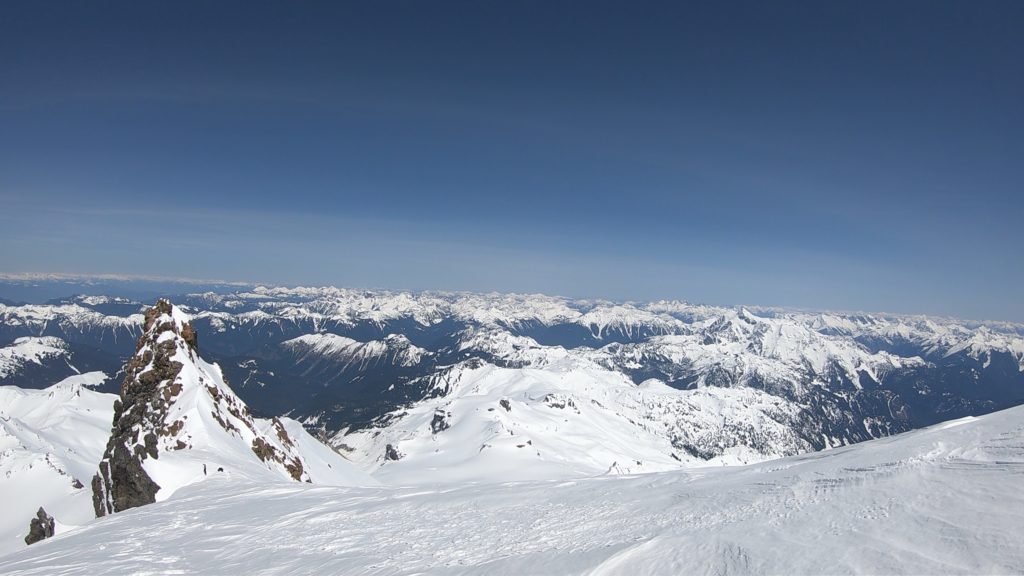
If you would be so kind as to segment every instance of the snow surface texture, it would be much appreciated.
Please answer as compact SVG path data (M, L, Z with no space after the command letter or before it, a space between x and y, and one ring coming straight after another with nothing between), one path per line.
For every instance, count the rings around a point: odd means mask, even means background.
M175 573L334 574L1014 574L1024 570L1024 407L975 417L879 440L745 467L708 468L631 476L602 476L572 481L538 481L492 485L350 488L286 484L241 486L225 477L185 488L166 501L105 518L0 559L4 574L171 574Z

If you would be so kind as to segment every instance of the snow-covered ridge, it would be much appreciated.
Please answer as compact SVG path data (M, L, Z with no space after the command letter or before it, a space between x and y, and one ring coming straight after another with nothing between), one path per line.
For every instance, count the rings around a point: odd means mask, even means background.
M107 315L77 304L41 305L28 304L19 306L7 306L0 303L0 326L15 333L40 336L55 328L64 334L81 335L91 332L108 332L114 340L120 335L131 342L137 336L143 321L143 314L133 314L126 316Z
M75 302L87 305L94 306L109 304L134 305L140 305L142 304L128 298L114 296L98 295L79 295L72 298Z
M336 436L334 440L376 476L391 483L489 482L647 472L687 467L756 462L806 451L809 447L792 429L801 409L793 403L754 389L706 389L680 392L653 380L638 387L621 374L564 359L541 368L509 369L475 361L453 367L436 378L435 391L427 399L384 418L384 426Z
M411 344L404 335L392 334L381 340L374 340L366 342L360 342L350 338L333 334L308 334L283 342L281 346L303 357L309 356L337 359L343 361L342 370L354 367L363 370L370 366L389 361L398 366L413 366L420 363L424 356L430 353L426 350Z
M470 328L459 334L458 349L467 353L482 354L501 359L504 365L515 366L529 366L540 368L557 361L564 359L573 354L561 346L543 346L528 336L516 335L504 330L492 328Z
M706 385L708 376L722 369L742 380L751 377L792 385L824 378L830 371L839 370L853 385L858 386L860 375L865 374L877 382L885 372L912 366L921 366L926 363L919 357L906 358L885 352L871 352L855 340L821 333L806 326L783 319L758 317L745 310L727 313L695 324L690 333L652 337L642 343L610 346L591 354L598 362L603 355L629 367L640 368L653 356L690 369L697 375L696 385Z
M12 386L0 387L0 507L5 511L0 523L0 554L23 548L29 520L41 506L55 520L58 535L87 523L98 514L106 514L144 503L125 496L124 483L135 488L148 483L153 489L149 501L164 501L181 488L216 477L238 483L275 483L296 481L336 485L377 485L377 481L360 471L334 451L309 435L298 422L288 418L254 419L245 404L228 387L218 366L199 357L189 315L163 300L145 316L145 330L126 369L121 397L92 391L108 377L99 371L71 377L44 390L26 390ZM18 340L20 346L35 346L56 339L28 338Z
M202 306L191 311L199 318L214 318L219 325L253 325L271 322L305 322L320 327L327 321L350 326L364 321L380 325L409 319L421 326L432 326L448 318L476 326L520 331L539 326L579 325L600 341L611 331L636 340L655 335L690 333L695 326L737 316L745 309L688 304L683 302L618 303L569 299L539 295L369 291L334 288L307 288L257 287L250 291L222 294L207 293L191 295L192 303ZM972 350L992 349L1016 353L1024 344L1024 325L1002 322L983 323L916 316L818 313L752 308L748 314L838 337L896 342L909 340L941 356L972 341ZM22 328L41 335L49 323L58 323L72 330L121 326L137 329L143 320L140 314L123 317L104 315L75 304L51 306L44 305L0 306L0 324Z
M16 339L13 343L5 347L0 348L0 378L5 378L15 373L27 363L41 365L46 361L55 357L65 356L68 352L68 345L58 337L22 337Z
M294 319L303 317L353 322L364 320L383 322L409 318L423 325L435 324L440 318L454 318L477 325L516 329L534 325L576 324L590 329L599 339L608 328L618 328L627 334L642 328L655 334L686 333L691 326L746 314L806 328L826 334L850 337L901 338L923 343L930 342L943 352L978 334L984 343L1003 349L1015 349L1013 342L1024 340L1024 325L1004 322L983 323L945 318L891 315L811 313L773 309L715 307L681 302L620 303L568 299L541 295L371 291L334 288L260 288L221 297L224 301L251 304L273 316Z

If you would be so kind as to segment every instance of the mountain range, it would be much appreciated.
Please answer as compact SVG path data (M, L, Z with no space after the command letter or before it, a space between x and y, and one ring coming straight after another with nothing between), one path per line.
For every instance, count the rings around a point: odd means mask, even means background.
M81 295L38 304L0 303L0 446L1 486L9 513L0 527L0 553L19 550L30 519L33 527L25 543L73 532L100 517L194 493L193 486L280 486L311 483L346 487L421 486L430 493L475 485L498 486L713 469L789 459L1024 404L1024 325L880 314L821 313L750 307L725 308L674 302L632 303L575 300L537 295L412 293L316 288L256 288L186 294L148 304L122 296Z
M218 363L232 389L259 417L289 416L372 473L403 477L402 469L416 470L405 482L488 478L491 460L504 462L508 478L658 470L714 464L748 463L882 437L955 418L986 413L1024 402L1024 325L899 315L825 313L749 307L718 307L671 301L640 303L576 300L538 295L391 292L324 288L257 287L238 291L193 293L173 297L190 316L205 357ZM145 304L125 297L88 295L41 303L0 306L0 382L38 388L77 373L100 371L111 377L99 390L113 393L143 328ZM599 446L576 443L578 438L600 438Z

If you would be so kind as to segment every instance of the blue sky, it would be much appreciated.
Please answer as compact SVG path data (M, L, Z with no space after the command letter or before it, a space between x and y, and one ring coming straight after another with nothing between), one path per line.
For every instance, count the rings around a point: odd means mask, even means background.
M1019 2L683 3L526 2L226 3L6 3L0 19L0 271L150 274L269 282L416 289L529 291L618 299L677 298L701 302L933 313L1023 321L1024 172L1024 5Z

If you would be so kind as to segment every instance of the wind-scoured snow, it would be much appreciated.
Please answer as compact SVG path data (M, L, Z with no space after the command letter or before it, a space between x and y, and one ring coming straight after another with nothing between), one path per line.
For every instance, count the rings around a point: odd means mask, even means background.
M257 574L624 574L1016 574L1024 571L1024 491L1024 409L1017 408L856 445L744 467L708 468L633 476L601 476L570 481L555 480L483 485L356 488L318 487L299 484L241 486L223 478L182 489L170 500L106 518L0 559L4 574L248 573Z

